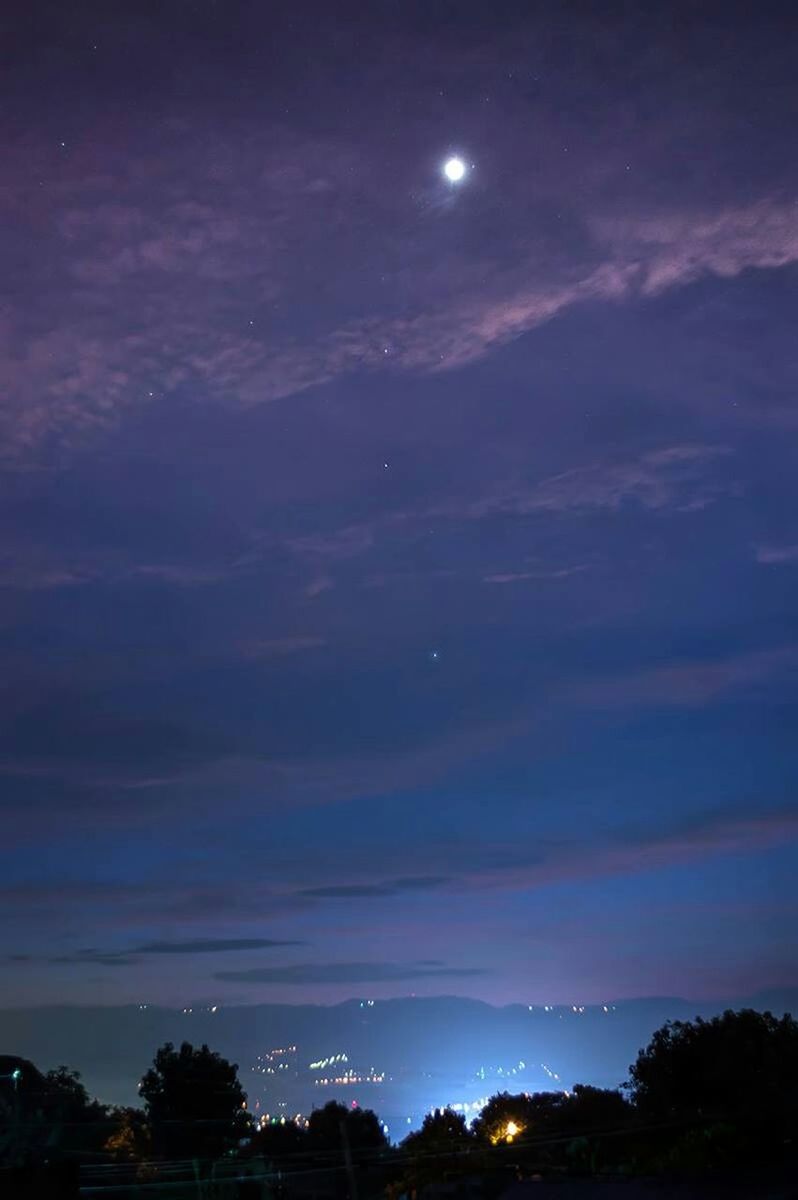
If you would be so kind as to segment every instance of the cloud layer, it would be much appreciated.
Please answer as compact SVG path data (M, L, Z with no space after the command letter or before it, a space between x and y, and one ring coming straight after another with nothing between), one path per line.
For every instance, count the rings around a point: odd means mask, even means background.
M312 985L330 983L352 985L367 983L396 983L424 979L438 979L469 978L485 973L481 968L463 968L382 962L341 962L337 963L303 964L285 967L267 967L238 971L223 971L217 973L216 978L225 982L264 984Z

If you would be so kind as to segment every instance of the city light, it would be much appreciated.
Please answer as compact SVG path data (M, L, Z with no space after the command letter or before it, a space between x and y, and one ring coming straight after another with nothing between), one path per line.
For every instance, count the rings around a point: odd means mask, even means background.
M346 1053L341 1053L319 1060L309 1063L309 1069L313 1071L322 1070L337 1063L346 1063L349 1061Z
M352 1069L347 1070L335 1076L325 1076L314 1080L314 1086L347 1085L362 1083L382 1084L385 1079L385 1072L378 1072L372 1066L367 1073L361 1074Z

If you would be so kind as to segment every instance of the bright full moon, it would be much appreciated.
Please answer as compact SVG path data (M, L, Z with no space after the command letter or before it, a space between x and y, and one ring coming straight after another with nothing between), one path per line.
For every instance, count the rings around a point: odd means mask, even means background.
M452 183L456 183L462 180L466 171L465 163L459 157L452 157L445 162L443 169L444 173L447 179Z

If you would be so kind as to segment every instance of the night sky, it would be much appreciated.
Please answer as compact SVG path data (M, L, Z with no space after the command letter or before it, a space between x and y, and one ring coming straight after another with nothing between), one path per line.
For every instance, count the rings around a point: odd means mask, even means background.
M2 829L0 986L4 1003L243 1003L458 993L500 1003L590 1002L652 994L709 998L798 983L798 737L798 359L795 332L798 274L798 24L788 4L658 3L175 0L3 5L0 326L0 754ZM466 168L456 183L443 170L453 156Z

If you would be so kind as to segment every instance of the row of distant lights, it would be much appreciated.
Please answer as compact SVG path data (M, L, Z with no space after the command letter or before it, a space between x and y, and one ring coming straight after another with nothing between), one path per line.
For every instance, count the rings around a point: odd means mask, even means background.
M315 1086L341 1085L346 1086L363 1083L376 1083L380 1084L384 1082L385 1076L384 1072L378 1073L372 1067L367 1075L359 1075L353 1070L346 1071L341 1075L334 1077L327 1077L319 1078L314 1081Z
M495 1072L498 1077L516 1075L519 1071L523 1071L527 1068L524 1061L520 1060L516 1067L508 1068L498 1067ZM486 1076L486 1069L482 1066L476 1074L480 1079L484 1080Z
M447 1106L456 1112L461 1112L466 1115L470 1113L480 1112L488 1103L488 1097L484 1097L471 1102L456 1102ZM444 1110L438 1109L431 1109L430 1112L433 1115L438 1112ZM408 1117L406 1122L411 1123L411 1118Z
M586 1011L586 1006L571 1005L570 1010L574 1013L581 1014ZM371 1008L375 1006L375 1000L360 1001L360 1008ZM601 1006L604 1013L615 1012L617 1006L605 1004ZM550 1005L542 1005L543 1011L552 1013L558 1011L558 1006ZM214 1013L218 1012L219 1005L214 1005L202 1010ZM276 1050L271 1053L296 1052L296 1046L283 1050ZM184 1007L181 1013L188 1014L195 1012L193 1007ZM143 1011L150 1007L146 1004L138 1004L139 1011ZM535 1006L528 1004L528 1011L534 1011Z
M296 1125L299 1129L307 1129L309 1125L309 1119L298 1113L292 1118L288 1118L284 1115L279 1116L273 1116L267 1113L261 1116L259 1123L261 1127L292 1124ZM389 1126L383 1122L382 1128L387 1137L389 1131ZM357 1104L353 1101L353 1108Z
M294 1046L275 1048L266 1052L262 1055L257 1056L259 1061L264 1060L270 1060L274 1057L295 1053L296 1053L298 1047Z
M219 1006L215 1005L197 1011L206 1011L212 1013L217 1013ZM193 1007L185 1007L181 1010L183 1014L190 1014L194 1012ZM149 1008L149 1004L138 1004L138 1011L145 1011Z
M266 1113L260 1117L260 1122L261 1128L270 1125L280 1125L284 1126L290 1123L294 1124L299 1128L307 1129L308 1125L308 1120L298 1112L293 1118L288 1118L284 1115L276 1116Z
M291 1070L291 1064L286 1057L296 1054L297 1048L295 1044L285 1047L280 1047L267 1051L262 1055L257 1055L255 1065L250 1069L256 1073L274 1075L280 1072ZM275 1061L283 1058L284 1061Z
M569 1010L577 1014L583 1014L586 1010L586 1006L582 1006L572 1005ZM558 1006L550 1005L543 1005L542 1007L544 1012L553 1013L558 1011ZM616 1005L601 1005L603 1013L607 1013L616 1011ZM533 1012L535 1006L528 1004L528 1011Z
M329 1066L341 1063L346 1063L349 1061L346 1053L341 1053L316 1061L309 1064L309 1070L322 1070Z

